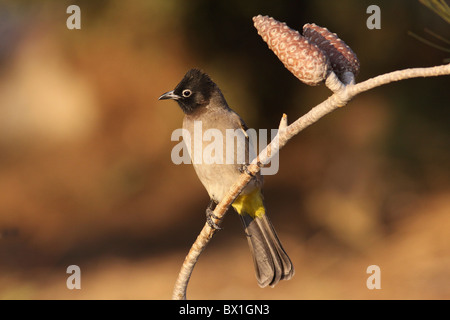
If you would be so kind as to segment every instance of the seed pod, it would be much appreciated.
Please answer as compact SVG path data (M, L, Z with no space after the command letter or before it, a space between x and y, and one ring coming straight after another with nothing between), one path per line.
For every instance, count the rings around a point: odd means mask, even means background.
M303 35L309 42L314 44L322 50L327 56L330 62L332 70L334 71L339 78L342 78L345 72L350 72L355 76L358 74L360 67L359 61L356 55L346 43L340 39L336 34L331 32L326 28L321 27L314 24L305 24L303 27Z
M287 69L303 82L309 85L317 85L325 79L328 74L330 67L329 62L327 57L316 45L311 43L297 31L289 28L285 23L282 23L270 17L259 15L253 18L254 24L259 34L268 45L270 49L274 52Z

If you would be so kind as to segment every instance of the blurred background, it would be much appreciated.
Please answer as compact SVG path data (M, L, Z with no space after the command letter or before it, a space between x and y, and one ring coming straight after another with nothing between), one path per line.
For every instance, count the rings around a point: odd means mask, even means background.
M304 23L315 23L336 33L358 54L362 67L357 82L398 69L441 65L450 55L409 36L408 31L429 39L426 28L450 40L450 25L418 1L403 0L387 1L239 1L177 0L93 1L10 1L0 1L0 299L169 299L183 259L204 223L208 196L190 165L173 165L170 150L178 143L170 140L172 131L181 127L183 114L176 103L156 100L163 93L173 89L188 69L196 67L208 72L219 85L229 103L253 129L276 128L283 112L293 121L331 95L324 86L308 87L287 71L254 30L252 16L269 15L300 31ZM229 211L220 230L204 251L192 275L188 291L189 299L450 299L450 183L449 76L395 82L363 94L295 137L280 153L280 173L265 178L266 208L296 269L295 277L272 288L259 289L254 275L253 264L241 223L235 212ZM66 289L66 268L73 264L81 267L81 290ZM81 7L81 30L68 30L66 8L73 3ZM368 30L366 8L373 3L381 8L381 30ZM367 267L374 264L381 268L381 290L366 289Z

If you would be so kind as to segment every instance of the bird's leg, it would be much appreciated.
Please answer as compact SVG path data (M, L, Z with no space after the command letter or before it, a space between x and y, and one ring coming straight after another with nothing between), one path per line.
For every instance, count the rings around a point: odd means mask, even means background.
M219 227L212 219L212 218L216 219L220 220L219 219L213 212L215 208L217 203L212 199L211 199L206 210L206 220L210 227L216 230L220 230L223 229Z

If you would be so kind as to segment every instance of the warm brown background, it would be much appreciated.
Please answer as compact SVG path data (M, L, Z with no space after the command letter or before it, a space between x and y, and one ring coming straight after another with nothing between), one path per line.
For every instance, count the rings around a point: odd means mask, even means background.
M406 35L409 30L427 37L424 27L450 39L449 25L417 1L403 0L381 2L382 30L366 29L366 8L374 1L172 1L162 0L118 1L16 1L2 1L0 11L0 299L168 299L185 255L205 221L204 212L209 198L189 165L175 166L170 160L172 130L181 127L182 113L174 102L156 101L160 94L173 88L189 68L198 67L208 72L222 89L230 104L253 128L276 128L283 111L294 120L331 94L325 87L308 87L298 81L282 65L255 32L251 18L258 14L268 14L296 29L309 22L330 28L350 45L362 61L359 81L393 70L442 64L447 55ZM296 277L273 288L260 289L255 280L251 258L240 222L233 211L226 216L223 229L205 250L193 274L187 296L192 299L450 299L450 184L449 77L396 82L357 97L346 107L326 117L291 141L281 152L279 174L266 177L265 193L268 212L296 268ZM73 263L81 267L83 289L71 291L66 288L66 268ZM81 5L82 30L66 29L66 7L71 4ZM381 290L366 289L366 268L373 264L381 266Z

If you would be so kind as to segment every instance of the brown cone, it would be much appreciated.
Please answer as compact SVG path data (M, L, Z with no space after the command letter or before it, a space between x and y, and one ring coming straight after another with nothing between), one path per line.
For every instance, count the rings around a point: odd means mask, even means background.
M303 27L303 35L309 42L314 44L322 50L327 56L330 62L332 70L340 77L346 72L351 72L355 76L358 74L360 67L359 61L356 55L346 43L340 39L336 34L331 32L326 28L321 27L314 24L305 24Z
M274 52L287 69L303 82L309 85L318 85L324 80L328 74L330 66L327 56L314 44L311 43L297 31L290 29L287 25L267 16L259 15L253 18L254 24L259 34L268 45L270 49Z

